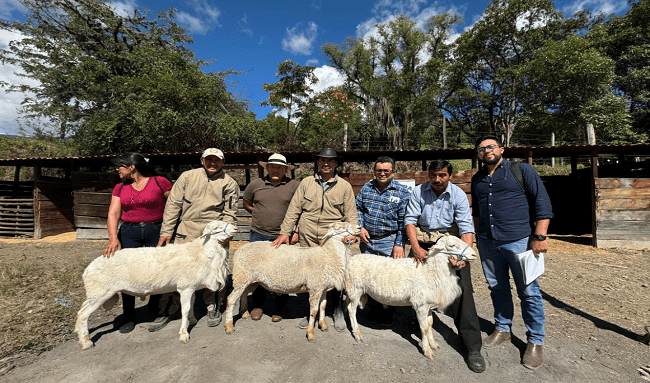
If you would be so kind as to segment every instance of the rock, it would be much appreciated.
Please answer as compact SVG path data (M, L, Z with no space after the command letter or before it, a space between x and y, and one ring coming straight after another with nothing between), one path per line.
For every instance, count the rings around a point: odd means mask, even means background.
M25 309L29 309L31 307L36 303L34 302L36 301L32 300L30 301L25 305Z

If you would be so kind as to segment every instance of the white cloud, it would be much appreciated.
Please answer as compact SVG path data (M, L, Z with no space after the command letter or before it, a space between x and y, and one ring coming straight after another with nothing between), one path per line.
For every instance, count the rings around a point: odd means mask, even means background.
M344 77L338 70L333 67L326 65L314 69L314 75L320 80L315 84L308 84L314 91L316 93L322 92L328 88L343 85L344 83Z
M19 112L23 100L28 96L33 96L29 93L17 92L6 92L6 88L0 88L0 105L3 105L0 109L0 133L19 135L19 125L18 121L21 116ZM10 64L4 64L0 63L0 82L7 83L13 85L25 84L34 86L38 85L38 82L18 76L16 73L23 73L22 69L18 66ZM0 30L0 49L5 49L8 45L10 41L22 39L22 34Z
M314 58L307 60L306 65L309 66L314 66L318 65L319 61L318 59Z
M238 24L240 28L241 32L242 32L252 37L253 37L254 33L253 30L244 26L248 24L247 18L247 14L243 14L245 15L239 20Z
M176 21L191 33L202 35L206 34L215 27L222 27L218 20L222 12L218 8L211 5L205 0L196 0L189 2L195 12L199 16L195 16L185 11L181 11L176 14Z
M283 50L296 54L311 55L313 47L317 34L317 24L312 21L310 21L306 29L300 30L301 24L297 24L294 28L287 28L287 35L282 41L282 46Z
M17 0L0 0L0 19L8 20L13 18L11 15L13 11L19 11L24 14L24 8L22 4Z
M561 8L561 10L566 17L570 17L577 12L581 11L588 8L595 14L602 12L607 15L614 13L621 14L629 9L629 5L627 1L615 0L578 0Z
M424 29L430 18L436 15L444 13L457 14L461 15L465 12L466 6L458 7L452 4L445 7L438 6L434 3L427 7L428 0L398 0L394 1L388 0L382 0L377 2L371 12L373 16L357 25L356 30L356 36L366 38L373 36L377 36L376 24L386 24L394 20L400 15L404 15L415 22L417 28Z
M132 0L127 0L123 2L118 1L114 2L110 2L109 4L114 10L118 15L125 17L133 13L134 8L138 7L137 6L136 2Z

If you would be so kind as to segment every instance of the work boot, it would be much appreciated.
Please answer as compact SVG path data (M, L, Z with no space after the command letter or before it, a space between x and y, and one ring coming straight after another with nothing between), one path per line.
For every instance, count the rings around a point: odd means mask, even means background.
M263 310L260 308L256 308L252 310L250 314L251 314L251 319L255 321L257 321L261 319L263 315Z
M129 321L125 321L119 328L119 332L123 334L129 333L134 330L135 325L133 320Z
M506 341L510 341L511 337L510 332L503 332L496 329L491 335L483 339L482 344L484 348L490 348L499 346Z
M219 325L221 323L222 319L222 315L220 311L216 309L212 311L208 311L207 316L207 326L210 327L215 327Z
M162 329L172 320L174 320L180 318L180 310L175 313L175 314L170 316L168 315L161 315L154 320L153 323L148 329L149 332L154 332L158 331Z
M301 329L307 329L309 324L309 318L307 317L303 317L298 326Z
M528 343L522 361L523 366L529 369L536 369L542 365L543 361L543 346L530 343Z
M484 372L486 368L485 361L483 357L479 351L469 351L467 361L468 368L472 371L476 373L480 373Z

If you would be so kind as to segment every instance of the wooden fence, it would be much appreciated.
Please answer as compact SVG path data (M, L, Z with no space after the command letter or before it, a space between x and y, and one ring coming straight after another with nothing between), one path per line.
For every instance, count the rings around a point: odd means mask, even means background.
M628 248L650 248L650 178L599 178L595 180L596 186L596 236L599 248L623 247Z

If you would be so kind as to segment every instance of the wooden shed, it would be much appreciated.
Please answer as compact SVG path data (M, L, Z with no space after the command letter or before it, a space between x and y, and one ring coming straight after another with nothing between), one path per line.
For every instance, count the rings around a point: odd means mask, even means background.
M631 145L575 145L552 147L508 147L504 155L508 158L532 163L533 158L569 157L571 165L571 175L542 177L553 203L555 216L549 230L549 234L592 234L592 245L600 247L626 246L650 248L647 219L650 212L648 197L650 190L650 144ZM0 236L23 236L35 238L76 230L79 238L105 238L106 229L105 225L111 189L119 180L116 174L109 172L111 155L81 157L0 159L0 166L15 166L14 182L0 182ZM352 151L341 153L347 162L370 163L380 156L390 156L396 161L420 161L422 172L399 174L395 178L415 179L417 184L425 182L428 162L434 159L472 159L476 169L475 151L471 148L455 149L392 151ZM164 175L173 181L183 170L199 166L200 152L190 153L160 153L147 155L157 165L164 169ZM258 162L267 159L270 153L254 152L226 152L226 169L245 169L246 179L241 183L242 190L251 179L251 171L264 172ZM290 163L311 163L313 151L283 152ZM372 174L341 174L350 181L357 192ZM469 193L469 180L475 170L455 174L452 180ZM34 167L34 181L19 182L20 167ZM246 212L241 208L241 237L245 238L248 231ZM59 168L60 177L45 176L42 169ZM590 168L578 170L578 162L591 164Z

